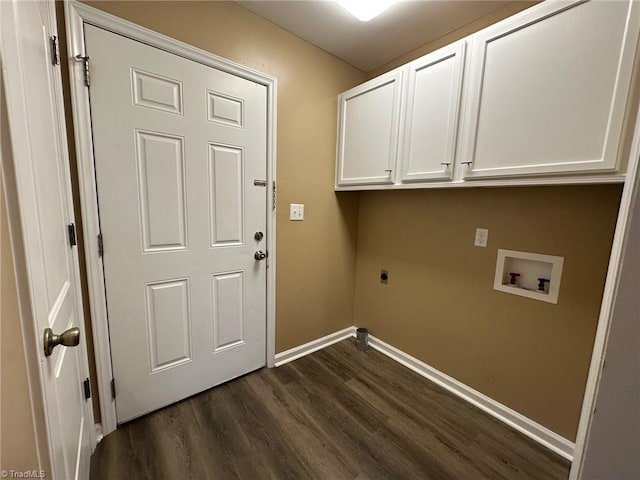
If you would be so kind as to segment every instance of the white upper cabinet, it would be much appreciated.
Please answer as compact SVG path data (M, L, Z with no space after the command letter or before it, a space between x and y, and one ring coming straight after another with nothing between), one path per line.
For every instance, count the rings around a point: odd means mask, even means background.
M339 104L338 140L336 186L372 184L388 184L393 183L398 152L399 124L403 77L403 70L399 69L383 75L341 94L338 98Z
M584 2L550 2L542 4L481 31L473 36L470 58L469 80L465 100L466 113L459 161L465 179L586 173L615 173L619 167L619 153L640 21L639 2L607 1Z
M466 41L460 41L425 56L408 64L408 83L405 112L403 125L404 131L401 152L402 165L401 172L401 182L408 182L442 180L451 180L453 175L461 93Z
M640 28L640 0L548 0L340 95L336 188L343 190L577 183L620 182L624 180L630 130L637 107L637 94L632 90L640 85L640 55L636 55Z

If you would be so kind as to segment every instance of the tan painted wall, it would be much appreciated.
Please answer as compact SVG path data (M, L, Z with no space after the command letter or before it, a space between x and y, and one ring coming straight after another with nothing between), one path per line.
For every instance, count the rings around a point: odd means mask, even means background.
M365 74L232 2L113 2L97 1L90 5L234 61L275 76L278 80L277 190L278 194L277 235L277 334L276 351L283 351L353 324L353 299L358 195L335 195L332 189L334 172L336 133L337 94L365 80ZM288 203L305 203L305 222L288 222Z
M536 2L515 2L476 22L405 55L368 76L231 2L92 2L93 6L222 56L273 75L279 78L278 127L278 244L277 351L282 351L352 324L353 267L357 240L355 323L369 326L374 334L572 440L575 434L620 191L616 186L385 192L334 194L331 189L334 168L336 95L352 86L463 37L532 5ZM566 255L567 265L559 304L555 306L493 291L491 287L497 247ZM472 247L473 230L478 226L490 227L490 248L479 250ZM287 219L289 202L306 203L306 222L290 223ZM391 281L386 288L378 283L379 268L390 269ZM581 243L576 232L588 233L589 243Z
M366 192L361 195L358 238L355 311L356 325L369 327L372 334L571 440L575 438L599 311L621 191L620 185L571 186ZM546 303L492 290L498 248L564 256L565 262L558 304ZM473 247L475 227L489 228L488 248ZM381 268L389 271L389 283L385 286L378 281Z
M372 333L571 439L574 438L619 197L619 186L384 192L361 195L355 303L356 323L371 327ZM366 80L365 74L230 2L100 2L92 3L96 7L230 59L278 77L278 248L277 351L282 351L352 324L354 270L359 194L334 194L332 190L335 150L336 94ZM4 205L0 202L1 283L2 425L0 433L2 468L34 468L35 444L27 386L22 342L6 342L7 337L21 334L16 314L17 299L8 245ZM495 292L491 288L497 246L566 255L566 269L558 306ZM404 56L370 75L374 76L435 49L529 6L516 2L487 17ZM490 247L482 250L471 247L475 226L490 227ZM306 222L288 223L288 204L292 202L306 203ZM380 267L390 270L391 282L384 288L377 282Z
M620 186L588 186L584 187L562 187L366 193L361 195L357 255L355 318L358 325L369 326L375 335L571 440L575 439L597 321L621 190ZM566 264L559 304L555 306L497 292L492 289L497 248L564 255ZM538 1L512 3L479 20L408 53L371 73L372 78L471 34L529 7ZM488 227L490 231L488 249L473 248L475 227ZM379 284L379 269L390 269L391 281L386 288Z
M18 297L8 222L7 208L2 178L0 182L0 470L35 470L39 468L33 413L31 407L23 337L19 312ZM0 80L0 106L3 110L0 114L0 138L1 158L3 162L9 162L11 157L8 126L2 84Z

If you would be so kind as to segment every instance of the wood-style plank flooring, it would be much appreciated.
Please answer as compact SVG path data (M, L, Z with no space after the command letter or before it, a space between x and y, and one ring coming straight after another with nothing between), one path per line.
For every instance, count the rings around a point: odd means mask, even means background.
M479 480L564 479L568 477L569 463L515 431L374 350L360 353L349 339L276 369L262 369L121 426L99 444L92 458L91 473L92 479L305 479L434 479Z

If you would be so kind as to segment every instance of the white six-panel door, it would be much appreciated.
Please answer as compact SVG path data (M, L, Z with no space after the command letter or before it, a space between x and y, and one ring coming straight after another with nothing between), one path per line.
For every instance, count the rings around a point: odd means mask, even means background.
M92 26L85 26L86 53L92 58L90 95L99 210L104 246L104 266L118 423L124 422L265 365L266 303L266 262L254 258L255 251L266 250L266 237L257 241L256 232L266 233L266 188L258 182L266 180L266 87Z
M27 340L35 342L42 374L49 445L53 471L50 476L57 479L88 479L93 425L93 416L90 402L84 398L83 382L89 374L83 332L78 347L56 346L49 357L43 353L43 331L50 327L56 335L75 326L83 330L82 309L78 294L79 277L77 251L69 242L67 226L74 221L63 109L60 65L56 63L50 38L57 35L54 1L7 1L0 4L2 65L11 139L17 198L21 223L29 291L20 294L30 296L30 310L34 317L37 330L36 338Z

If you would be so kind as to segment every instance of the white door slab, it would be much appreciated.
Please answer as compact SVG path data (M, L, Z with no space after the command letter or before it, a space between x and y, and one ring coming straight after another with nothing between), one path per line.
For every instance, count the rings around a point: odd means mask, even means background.
M89 376L84 335L80 335L80 346L74 348L61 346L54 348L51 356L45 356L42 346L44 329L51 328L56 335L76 326L83 330L82 307L78 294L79 274L76 248L71 246L68 235L68 225L74 222L62 97L61 74L50 39L57 35L54 1L6 1L0 6L2 63L12 148L16 191L21 223L29 291L20 294L28 295L37 331L37 337L29 340L35 342L41 368L50 453L54 479L84 479L89 477L89 463L94 425L92 407L84 397L83 381Z
M266 364L266 261L255 260L254 252L266 249L266 238L254 240L254 232L266 232L267 189L253 180L266 180L267 130L267 87L87 24L85 31L86 50L92 61L90 94L99 211L104 245L104 266L118 423L127 421L260 367Z

